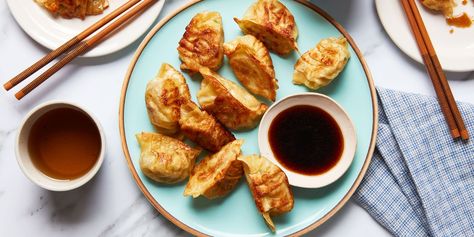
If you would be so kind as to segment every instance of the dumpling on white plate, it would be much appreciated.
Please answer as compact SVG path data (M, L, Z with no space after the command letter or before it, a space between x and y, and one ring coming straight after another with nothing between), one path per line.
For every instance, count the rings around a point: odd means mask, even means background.
M276 91L278 88L277 80L275 77L275 73L271 57L267 49L262 42L252 35L247 35L243 36L239 36L234 40L224 44L224 54L228 57L231 68L232 67L233 71L237 78L245 87L247 89L254 94L261 96L272 101L275 101L276 95Z
M141 149L141 154L139 162L141 171L149 178L157 182L168 184L172 184L182 181L188 177L194 166L196 158L200 154L201 150L190 147L181 141L167 136L156 133L147 133L143 132L136 135L138 141Z
M207 156L195 166L191 174L189 181L184 190L184 196L191 196L195 199L201 195L209 199L212 199L225 196L234 189L243 174L242 163L237 159L241 153L241 147L244 141L242 140L236 140L227 144L217 153Z
M311 89L315 90L319 88L327 85L333 81L333 79L337 77L344 68L350 57L350 53L348 49L348 44L346 38L342 37L336 38L332 37L321 40L316 46L316 47L304 53L298 60L294 67L293 83L299 85L304 85Z
M434 11L438 11L442 13L446 17L452 17L453 13L453 10L456 5L456 4L455 0L421 0L420 2L426 7L431 10Z
M252 95L243 88L233 82L223 78L221 76L207 68L202 68L200 72L204 78L201 83L201 87L197 95L198 100L202 108L214 116L223 124L228 128L234 130L249 129L255 127L259 122L265 111L267 110L268 106L260 102Z
M189 24L186 28L186 30L178 46L179 57L182 62L181 69L189 72L192 74L198 72L201 67L207 67L213 70L217 70L221 67L223 60L223 50L224 34L221 15L217 12L201 12L194 16Z
M259 211L262 215L266 223L272 231L275 231L275 226L271 218L271 216L283 214L291 211L294 205L294 198L286 175L280 168L262 156L254 155L247 156L241 156L238 160L242 161L245 175L249 188L255 201L255 203Z
M234 20L245 34L249 34L253 35L264 43L268 49L282 55L288 54L297 48L296 40L298 36L298 31L294 17L288 9L279 0L258 0L253 4L252 4L241 19L234 18Z
M145 99L147 110L151 123L153 124L157 131L163 134L175 137L179 137L179 126L178 122L180 117L180 106L190 100L190 95L188 86L185 79L182 74L175 69L170 64L163 63L156 77L147 84L145 95Z
M181 116L179 122L181 132L189 139L205 149L213 152L217 152L225 145L230 142L235 140L234 135L218 122L213 116L202 110L192 101L188 101L187 103L181 106Z

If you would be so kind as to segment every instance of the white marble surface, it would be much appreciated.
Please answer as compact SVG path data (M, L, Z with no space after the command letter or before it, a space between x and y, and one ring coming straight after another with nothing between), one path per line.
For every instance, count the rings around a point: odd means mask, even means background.
M123 78L138 42L120 52L106 57L89 60L77 60L67 66L42 86L20 102L14 99L13 94L0 89L0 236L186 236L186 234L158 214L146 200L141 193L130 175L122 153L118 125L118 104ZM65 100L78 103L86 107L96 115L105 129L107 141L107 153L105 161L98 175L88 184L77 190L64 193L57 193L46 191L34 185L22 174L15 160L14 146L16 131L20 121L26 113L39 103L57 99ZM434 95L430 80L426 75L423 67L410 59L397 49L385 33L378 20L373 0L312 0L317 4L334 16L353 36L365 56L377 86L418 93ZM48 52L47 50L30 39L15 22L8 9L4 0L0 0L0 82L4 82ZM329 221L308 236L388 236L389 234L381 227L362 209L351 201ZM453 92L457 100L474 103L474 73L450 73L448 75ZM160 17L162 18L187 1L180 0L168 0Z

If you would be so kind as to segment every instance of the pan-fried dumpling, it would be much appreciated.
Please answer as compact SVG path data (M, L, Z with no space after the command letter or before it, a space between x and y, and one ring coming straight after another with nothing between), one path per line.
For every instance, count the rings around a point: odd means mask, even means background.
M437 11L442 12L445 17L451 17L453 14L453 10L456 5L456 1L454 0L423 0L421 1L420 1L423 5L433 11Z
M229 58L229 62L236 76L243 85L251 92L273 101L275 101L276 93L278 86L271 58L268 51L261 41L260 41L252 35L244 35L246 36L239 37L232 41L224 44L224 53Z
M179 57L182 60L181 69L189 71L191 74L199 71L200 67L207 67L213 70L216 70L220 68L223 60L223 49L224 35L221 15L217 12L202 12L193 17L193 18L187 27L182 39L181 40L178 47Z
M189 101L181 106L181 117L179 121L181 132L192 141L204 148L210 151L215 152L219 151L223 146L230 142L236 140L232 133L222 126L214 117L203 111L192 101Z
M202 108L214 116L228 128L235 130L252 128L256 126L266 110L268 106L260 102L243 88L231 81L224 79L216 73L211 71L207 68L202 68L200 71L204 78L201 83L201 88L197 95L198 100Z
M190 100L190 93L185 79L181 73L174 69L170 64L163 63L155 79L154 79L147 83L145 98L147 110L151 123L153 124L157 131L163 134L171 136L177 136L179 132L179 126L178 121L180 117L180 105Z
M157 182L170 184L180 182L189 176L194 166L196 157L200 154L201 150L192 148L179 140L163 135L156 133L145 133L143 132L136 135L138 141L141 148L141 156L139 162L142 172L149 178Z
M336 78L343 69L350 57L347 40L343 37L336 38L332 37L321 40L316 46L316 47L308 51L302 55L295 65L294 71L293 82L295 84L303 84L309 88L314 90L327 85L335 78Z
M194 199L201 195L209 199L212 199L225 196L231 191L232 191L240 179L243 173L242 163L236 159L241 155L241 147L244 141L242 140L236 140L224 146L219 152L206 157L196 165L194 169L192 170L190 178L184 190L184 196L192 196Z
M262 156L254 155L242 156L238 160L242 161L245 175L247 182L255 201L257 207L260 213L262 214L265 221L272 231L275 231L275 226L270 216L286 213L292 210L294 203L293 195L289 185L287 177L283 171L277 166Z
M285 55L298 48L296 41L298 34L297 27L293 16L289 10L280 2L277 0L257 0L257 2L250 6L241 20L234 18L234 20L245 34L250 34L255 36L265 44L269 50L273 51L281 55Z

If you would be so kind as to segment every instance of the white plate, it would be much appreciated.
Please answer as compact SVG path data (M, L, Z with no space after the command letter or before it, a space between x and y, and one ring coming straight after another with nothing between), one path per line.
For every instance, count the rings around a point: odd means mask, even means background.
M17 22L30 37L45 47L52 50L57 48L76 35L117 8L124 4L128 0L109 0L109 6L102 14L94 16L88 16L83 20L77 18L73 19L64 19L60 17L55 18L33 0L6 0L10 10ZM127 46L132 43L148 30L161 11L165 0L160 0L124 28L117 32L82 56L85 57L94 57L106 55L117 51Z
M419 1L415 1L417 5L441 64L444 70L461 72L474 70L474 26L467 28L458 28L447 25L443 16L439 14L434 14L430 12L419 3ZM377 12L384 28L396 45L411 58L422 63L422 59L399 0L375 0ZM469 0L466 6L462 5L460 0L457 0L458 5L455 9L454 15L465 12L473 18L474 12L473 2ZM448 31L455 29L452 34Z

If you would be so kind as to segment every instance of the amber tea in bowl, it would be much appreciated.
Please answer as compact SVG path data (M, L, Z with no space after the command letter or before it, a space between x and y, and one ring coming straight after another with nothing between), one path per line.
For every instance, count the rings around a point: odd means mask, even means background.
M17 160L22 170L29 179L40 186L47 189L55 191L64 191L73 189L82 185L91 179L97 172L103 160L104 152L104 139L102 131L98 122L92 116L79 106L67 103L57 102L51 102L39 106L27 115L18 134L17 147Z

